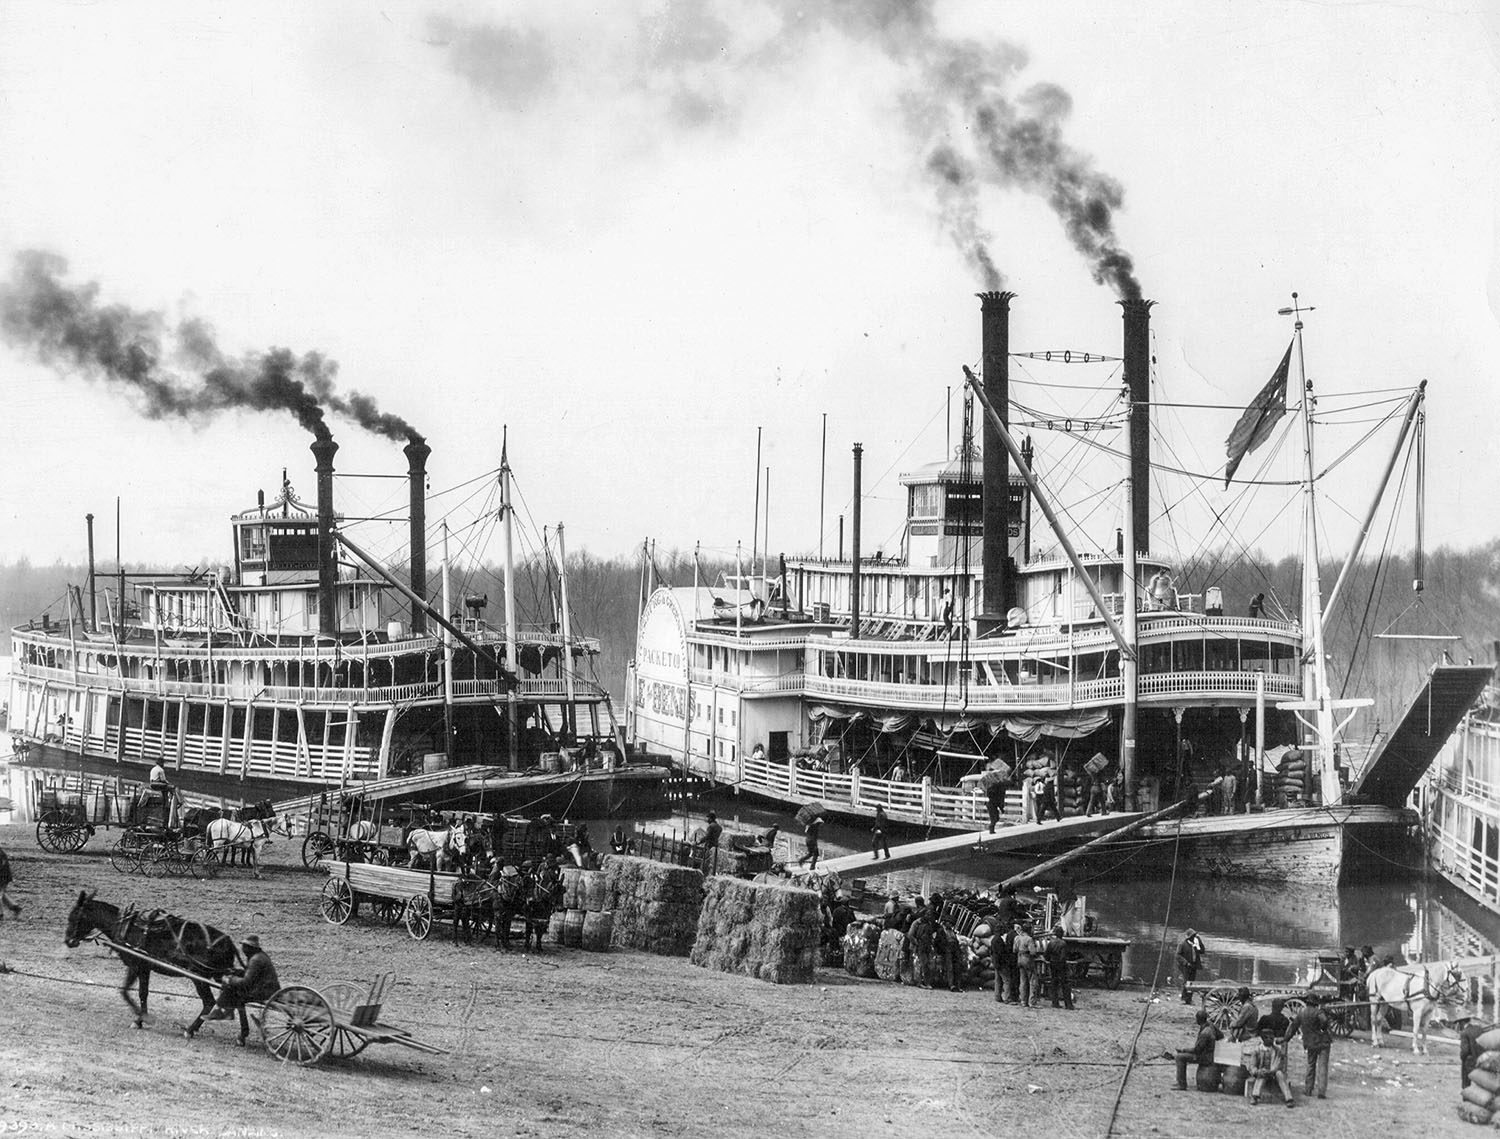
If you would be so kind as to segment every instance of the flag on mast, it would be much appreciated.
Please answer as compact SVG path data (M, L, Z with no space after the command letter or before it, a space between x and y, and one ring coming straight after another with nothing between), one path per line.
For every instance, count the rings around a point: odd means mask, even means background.
M1226 489L1245 455L1259 447L1270 435L1276 423L1286 412L1286 394L1292 345L1289 343L1286 353L1270 379L1242 414L1226 441L1227 460L1225 474Z

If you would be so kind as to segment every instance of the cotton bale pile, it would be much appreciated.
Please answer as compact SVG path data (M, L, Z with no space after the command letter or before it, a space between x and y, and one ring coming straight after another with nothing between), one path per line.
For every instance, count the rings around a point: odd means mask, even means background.
M809 983L814 979L823 924L818 893L778 883L757 883L721 876L709 878L690 958L693 964L725 972L745 975L776 983Z
M1475 1043L1481 1051L1469 1076L1469 1083L1463 1090L1458 1112L1460 1118L1471 1123L1481 1124L1500 1123L1500 1028L1493 1028L1479 1036Z
M612 855L605 860L605 907L613 913L611 944L617 947L638 949L664 956L688 956L697 933L703 895L703 875L696 869L659 863L631 856Z
M881 935L878 945L874 966L876 975L879 979L889 981L898 981L902 979L903 967L909 976L910 967L905 934L898 930L884 930Z
M973 987L990 987L994 985L996 969L992 956L992 938L994 931L989 921L981 921L974 927L968 940L969 960L967 971L967 984Z
M854 922L849 926L844 939L844 966L849 975L873 979L876 975L875 962L882 932L881 924L874 922Z

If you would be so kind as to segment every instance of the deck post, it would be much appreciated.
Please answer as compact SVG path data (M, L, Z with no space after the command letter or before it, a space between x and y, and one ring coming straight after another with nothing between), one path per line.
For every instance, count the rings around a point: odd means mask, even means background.
M861 779L859 770L856 768L851 771L850 797L850 805L856 807L860 806L861 791L860 784Z
M932 792L933 786L931 776L923 776L921 784L921 814L924 821L931 821L932 815Z

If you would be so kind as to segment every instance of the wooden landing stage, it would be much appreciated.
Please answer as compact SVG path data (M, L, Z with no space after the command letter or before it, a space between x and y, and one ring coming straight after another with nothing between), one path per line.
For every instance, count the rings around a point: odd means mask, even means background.
M1053 820L1045 823L1002 826L993 834L982 831L952 835L891 847L891 858L875 860L869 852L818 860L818 870L847 875L863 871L903 870L935 863L979 849L991 852L1003 852L1068 839L1087 839L1124 826L1145 816L1139 813L1117 812L1087 817L1070 817L1060 821Z

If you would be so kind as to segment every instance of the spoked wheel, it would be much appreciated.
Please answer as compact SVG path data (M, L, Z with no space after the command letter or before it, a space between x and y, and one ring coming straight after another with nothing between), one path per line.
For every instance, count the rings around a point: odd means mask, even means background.
M200 845L193 850L189 862L189 869L195 878L206 880L216 879L220 871L220 864L215 854L205 845Z
M161 878L166 876L170 871L169 861L171 856L167 847L160 843L152 843L142 850L139 859L140 870L148 878Z
M332 1012L328 1004L316 990L301 986L290 986L281 989L266 1002L260 1018L260 1028L267 1051L280 1060L305 1066L313 1064L329 1053L336 1029Z
M134 846L128 842L125 837L121 837L109 850L109 859L112 866L119 873L131 873L139 871L137 852Z
M1336 1036L1342 1038L1348 1038L1352 1036L1356 1027L1356 1010L1347 1006L1336 1006L1331 1010L1330 1023L1331 1032Z
M1304 998L1294 996L1284 999L1283 1012L1294 1023L1306 1006L1306 1002Z
M404 913L405 925L411 937L418 940L426 940L432 928L432 902L425 894L417 894L408 899Z
M66 834L68 826L57 812L50 811L43 814L39 819L36 826L36 835L38 846L45 851L56 853L64 853L63 839Z
M312 831L304 838L301 855L304 866L310 868L317 868L333 854L335 847L333 840L326 833L319 831Z
M331 983L319 991L321 995L336 1015L334 1033L330 1043L329 1056L341 1059L355 1056L369 1045L369 1039L343 1026L337 1022L351 1020L357 1008L367 1003L369 987L345 981Z
M1217 989L1209 992L1205 997L1204 1006L1210 1024L1221 1029L1228 1029L1240 1007L1235 991L1231 989Z
M91 827L85 824L74 822L63 822L52 827L51 836L54 850L61 853L70 853L75 852L84 846L93 832Z
M382 898L374 901L372 907L375 916L387 926L395 926L402 921L406 906L398 900Z
M353 893L347 881L341 878L330 878L323 886L320 899L320 911L325 920L333 924L341 925L347 923L353 913L354 905Z

